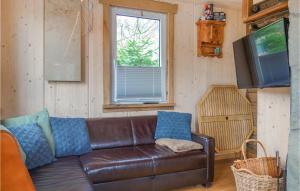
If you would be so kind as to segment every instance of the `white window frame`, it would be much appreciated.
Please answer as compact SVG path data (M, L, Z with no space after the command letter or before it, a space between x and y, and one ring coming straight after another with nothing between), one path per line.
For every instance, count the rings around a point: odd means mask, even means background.
M167 80L166 76L167 68L167 38L168 40L167 31L167 18L166 14L147 11L132 9L116 7L111 7L111 29L112 33L111 40L111 47L112 51L111 53L112 59L111 57L111 62L112 82L115 83L111 86L116 88L115 89L111 88L112 103L117 104L125 104L132 103L136 104L155 103L167 103ZM157 99L138 98L134 99L118 99L116 95L117 80L114 78L118 77L115 75L116 71L117 49L117 16L121 16L119 15L124 16L133 17L147 19L158 20L160 24L160 29L159 33L160 37L160 48L159 52L161 72L161 90L162 94L161 98Z

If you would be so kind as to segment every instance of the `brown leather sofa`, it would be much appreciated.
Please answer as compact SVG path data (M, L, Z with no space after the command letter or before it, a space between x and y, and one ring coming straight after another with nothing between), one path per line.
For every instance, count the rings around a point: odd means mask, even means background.
M201 184L208 185L213 181L214 171L214 139L206 136L192 135L193 140L203 145L205 149L177 154L164 147L155 145L154 135L156 124L156 116L145 116L141 117L112 118L92 119L87 120L88 128L91 144L93 151L79 157L75 156L57 159L54 163L31 171L30 174L38 191L90 191L94 190L99 191L154 191L167 190L185 186Z

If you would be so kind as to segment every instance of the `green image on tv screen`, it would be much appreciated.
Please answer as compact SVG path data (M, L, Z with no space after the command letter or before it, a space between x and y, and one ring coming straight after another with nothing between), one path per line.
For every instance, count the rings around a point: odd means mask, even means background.
M287 51L287 49L285 31L284 21L282 20L280 21L260 30L255 33L255 42L258 55L259 56L263 56Z

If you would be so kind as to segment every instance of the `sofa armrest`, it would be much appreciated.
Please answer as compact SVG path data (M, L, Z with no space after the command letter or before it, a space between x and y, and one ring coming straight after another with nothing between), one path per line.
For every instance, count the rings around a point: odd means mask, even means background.
M200 143L204 148L205 153L206 151L207 157L207 183L209 183L213 182L214 174L214 170L215 152L215 142L214 138L205 135L192 133L192 140L195 142Z
M15 138L9 133L5 131L1 130L0 129L0 133L1 157L1 185L0 190L18 191L23 190L30 191L34 191L36 190L33 184L32 180L28 171L23 161L19 147L17 142Z

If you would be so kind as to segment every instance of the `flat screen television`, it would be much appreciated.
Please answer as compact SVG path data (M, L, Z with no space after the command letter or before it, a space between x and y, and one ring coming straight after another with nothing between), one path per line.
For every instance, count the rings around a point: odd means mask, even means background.
M288 19L282 19L269 25L238 40L233 43L235 63L236 67L237 84L240 89L260 88L277 87L286 87L290 86L290 70L288 54Z

